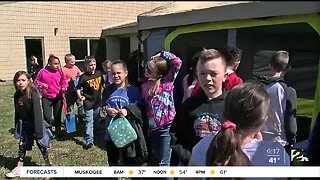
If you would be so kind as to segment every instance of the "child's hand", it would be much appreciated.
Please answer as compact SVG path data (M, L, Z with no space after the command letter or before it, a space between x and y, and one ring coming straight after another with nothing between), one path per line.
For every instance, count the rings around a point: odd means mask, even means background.
M48 89L48 85L47 84L43 84L42 87L44 89Z
M160 53L159 53L155 55L151 57L150 56L150 60L154 60L159 58L160 57Z
M80 101L84 101L86 99L85 96L81 96L79 99Z
M64 92L66 91L66 88L63 88L61 89L63 93Z
M112 117L114 117L118 114L118 110L113 108L106 108L106 111L108 114L109 115Z
M120 116L127 116L128 114L127 110L125 109L117 109Z
M261 132L260 131L256 134L255 134L254 138L259 140L263 140L263 138Z

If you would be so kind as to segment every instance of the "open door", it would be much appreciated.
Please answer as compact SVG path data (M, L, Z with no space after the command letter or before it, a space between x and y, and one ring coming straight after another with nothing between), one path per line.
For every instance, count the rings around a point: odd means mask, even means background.
M33 56L37 57L38 63L42 69L44 66L44 48L43 37L25 37L26 59L27 70L29 70L30 64L30 57Z

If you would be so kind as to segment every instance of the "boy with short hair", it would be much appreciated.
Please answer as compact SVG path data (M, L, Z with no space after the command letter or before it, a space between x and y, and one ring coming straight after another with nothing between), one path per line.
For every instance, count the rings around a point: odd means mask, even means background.
M227 91L231 90L234 86L238 85L243 83L243 81L235 72L239 66L242 54L242 50L236 47L228 47L227 50L227 56L226 60L227 68L227 75L226 79L223 83L223 88Z
M226 72L227 74L226 78L222 85L223 86L223 90L228 91L232 89L235 86L243 83L243 81L235 72L239 66L242 55L242 50L236 47L229 47L226 49L221 49L219 50L225 57L227 68ZM197 82L197 83L193 89L191 95L192 96L196 95L201 89L199 82Z
M101 72L96 69L96 62L95 57L91 56L87 56L84 63L86 68L85 72L80 76L79 82L76 88L76 92L79 100L83 101L85 112L85 123L86 129L85 138L86 144L85 148L88 149L92 147L94 143L94 128L98 121L100 112L101 96L101 91L103 84L104 80ZM80 89L83 88L83 94L82 96Z
M289 53L285 51L281 50L276 52L272 57L269 64L270 72L270 76L261 76L257 78L261 83L265 84L265 88L269 95L271 100L271 106L270 115L263 128L262 133L263 139L268 140L276 140L284 146L294 143L297 130L295 116L294 112L289 116L295 118L292 120L286 119L287 107L295 105L293 104L288 104L288 99L295 99L292 101L296 101L296 94L294 95L295 97L289 97L288 92L288 88L283 79L284 75L288 68L289 58Z
M182 104L174 119L170 132L175 133L176 139L176 144L172 146L172 157L178 159L172 159L173 163L172 165L188 165L192 149L204 136L211 136L216 134L221 129L221 125L225 120L223 116L224 110L224 102L226 94L224 92L222 88L222 83L226 77L226 61L224 56L218 51L214 49L204 49L200 54L199 59L196 66L197 70L196 72L201 89L196 95L189 98Z
M76 93L75 84L74 82L78 76L79 77L82 73L81 71L75 64L75 56L71 54L66 54L64 60L65 58L65 64L66 64L62 69L62 71L67 80L68 84L68 88L66 92L65 93L66 102L67 106L67 110L68 112L72 112L72 109L75 102L77 103L78 109L78 114L80 115L79 118L82 114L80 113L83 111L83 107L81 103L82 102L77 101L77 97Z

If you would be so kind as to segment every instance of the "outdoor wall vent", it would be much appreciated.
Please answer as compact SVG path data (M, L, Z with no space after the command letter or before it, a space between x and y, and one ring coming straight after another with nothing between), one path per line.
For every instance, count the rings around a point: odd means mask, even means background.
M54 36L56 36L58 31L58 28L54 28Z

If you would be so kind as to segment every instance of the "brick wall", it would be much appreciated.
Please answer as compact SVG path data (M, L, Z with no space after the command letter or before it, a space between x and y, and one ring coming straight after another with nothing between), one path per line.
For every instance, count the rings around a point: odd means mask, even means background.
M44 37L44 54L46 59L49 53L53 53L61 59L63 59L63 56L70 51L69 42L69 37L100 37L103 27L131 20L135 20L138 14L168 3L168 1L162 1L158 2L150 1L143 2L127 1L114 1L74 2L29 2L25 1L0 5L0 79L11 80L15 72L19 70L26 70L26 55L24 37ZM58 28L57 36L54 35L54 28Z

